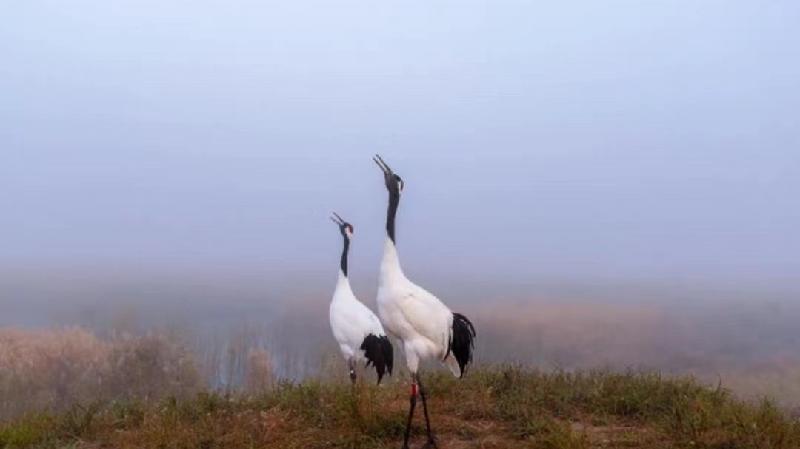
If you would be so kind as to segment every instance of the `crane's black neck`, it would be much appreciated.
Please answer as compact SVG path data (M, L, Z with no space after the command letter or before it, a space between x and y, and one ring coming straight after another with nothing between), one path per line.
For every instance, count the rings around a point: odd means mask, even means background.
M396 244L395 235L395 219L400 198L399 192L393 192L389 191L389 201L387 213L386 228L387 234L394 244Z
M343 250L341 256L340 266L342 273L346 278L348 274L348 256L350 240L346 235L343 237L344 241L343 246Z

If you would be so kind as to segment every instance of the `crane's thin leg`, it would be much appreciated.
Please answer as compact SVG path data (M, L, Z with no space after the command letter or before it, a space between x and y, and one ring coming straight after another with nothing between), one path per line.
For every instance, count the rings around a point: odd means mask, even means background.
M356 373L356 365L355 360L351 358L351 359L348 360L349 372L350 377L353 387L354 385L355 387L357 378Z
M417 390L416 375L412 373L412 378L410 398L410 405L403 445L401 449L409 449L408 445L410 434L413 415L416 403Z
M432 431L427 408L426 397L426 392L424 387L421 381L419 374L417 374L417 382L419 386L419 393L422 399L423 408L426 427L428 439L427 443L422 447L426 449L435 448L439 449L438 448Z
M352 358L348 360L348 364L351 382L351 395L352 393L351 402L351 411L353 416L360 425L362 421L361 415L359 409L359 391L357 387L356 378L356 360Z

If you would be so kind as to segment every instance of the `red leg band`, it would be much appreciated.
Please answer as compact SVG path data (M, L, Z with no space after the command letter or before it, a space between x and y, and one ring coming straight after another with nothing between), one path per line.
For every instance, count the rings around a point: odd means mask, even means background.
M416 383L412 383L411 386L411 396L417 396L418 391L417 389L417 385Z

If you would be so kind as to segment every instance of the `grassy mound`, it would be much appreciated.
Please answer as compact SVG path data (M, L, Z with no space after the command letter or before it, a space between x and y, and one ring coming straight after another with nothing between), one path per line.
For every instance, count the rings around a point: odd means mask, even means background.
M730 449L800 448L800 426L767 401L756 405L734 399L725 389L705 387L688 378L665 378L653 373L566 372L546 373L510 367L475 370L461 381L441 372L427 377L433 423L441 448L543 448L558 449L607 448L667 448L680 447ZM153 402L120 402L82 405L62 414L35 413L0 425L0 447L217 448L398 448L401 443L407 407L407 385L399 381L380 387L362 384L354 392L348 384L309 382L299 384L285 383L259 395L226 395L203 393L188 399L170 399ZM415 420L415 447L425 442L420 409Z

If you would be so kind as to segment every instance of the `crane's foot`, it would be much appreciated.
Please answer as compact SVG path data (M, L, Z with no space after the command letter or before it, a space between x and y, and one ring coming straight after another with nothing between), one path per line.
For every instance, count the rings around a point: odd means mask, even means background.
M430 436L428 440L422 448L423 449L438 449L438 444L437 446L436 439L432 436Z

